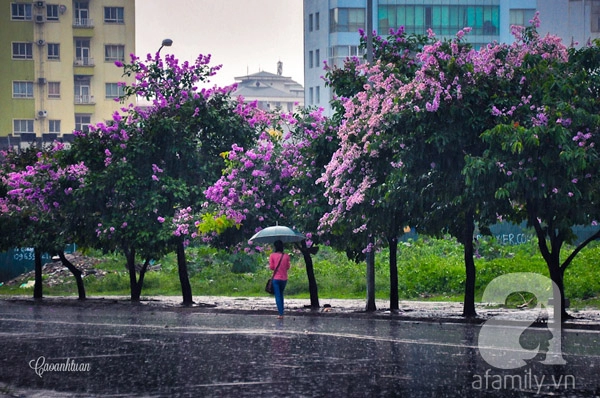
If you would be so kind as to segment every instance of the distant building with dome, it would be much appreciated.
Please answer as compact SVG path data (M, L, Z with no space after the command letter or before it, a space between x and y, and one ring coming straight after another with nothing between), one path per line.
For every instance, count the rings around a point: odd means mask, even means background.
M304 89L302 85L293 80L289 77L283 76L283 67L282 62L278 62L277 67L277 74L264 71L239 77L235 77L237 88L232 94L233 97L243 97L245 102L257 101L259 108L265 110L280 110L284 112L291 112L304 106Z

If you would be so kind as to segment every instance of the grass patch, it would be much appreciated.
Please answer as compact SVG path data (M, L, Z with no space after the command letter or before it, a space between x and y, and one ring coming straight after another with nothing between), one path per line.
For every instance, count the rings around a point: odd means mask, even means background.
M397 259L398 263L399 297L406 300L463 301L465 275L462 246L453 239L434 239L422 236L419 240L399 243ZM188 268L193 295L258 296L265 296L264 286L271 273L267 268L267 254L248 255L243 253L232 254L209 247L201 246L187 249ZM478 249L479 257L475 262L477 270L476 300L480 300L484 289L494 277L513 272L533 272L548 276L547 267L537 250L535 241L513 246L503 246L490 239L480 241ZM347 259L345 254L336 252L324 246L312 259L320 298L366 298L366 267L364 262L357 264ZM565 294L571 301L571 308L600 307L600 280L597 276L597 265L600 261L600 243L594 242L579 254L565 273ZM129 295L129 275L125 268L125 258L117 255L102 256L102 261L95 267L107 273L101 278L91 275L84 278L87 293L90 297L98 295ZM147 296L181 294L175 254L171 254L154 263L157 269L146 273L142 295ZM286 291L288 297L308 298L309 294L304 261L301 254L291 251L292 267ZM389 251L385 249L376 254L376 298L389 299ZM55 286L44 286L44 295L76 295L77 291L74 279L70 277L64 284ZM31 289L5 285L0 287L0 295L31 294ZM516 306L528 301L530 296L513 294L506 305ZM568 249L562 254L566 257Z

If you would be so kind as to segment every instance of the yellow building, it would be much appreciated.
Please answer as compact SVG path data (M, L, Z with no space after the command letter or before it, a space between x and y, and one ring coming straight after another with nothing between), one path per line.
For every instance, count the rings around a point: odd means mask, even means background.
M47 142L57 138L70 142L73 130L85 130L88 125L107 120L121 105L116 99L122 91L117 82L123 82L122 69L115 66L115 60L129 62L129 53L135 53L135 0L54 0L44 1L0 0L0 65L3 72L0 76L0 147L26 145L35 139Z

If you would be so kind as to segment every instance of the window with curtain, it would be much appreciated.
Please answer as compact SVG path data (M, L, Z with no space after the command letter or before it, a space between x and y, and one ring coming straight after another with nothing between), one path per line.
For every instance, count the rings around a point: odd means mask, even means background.
M104 22L106 23L123 24L124 22L124 8L122 7L104 7Z
M13 81L13 98L33 98L33 82L19 81Z
M365 8L335 8L330 10L330 33L339 32L357 32L361 29L365 29Z
M13 131L15 134L26 133L33 133L34 131L34 120L32 119L15 119L13 122Z

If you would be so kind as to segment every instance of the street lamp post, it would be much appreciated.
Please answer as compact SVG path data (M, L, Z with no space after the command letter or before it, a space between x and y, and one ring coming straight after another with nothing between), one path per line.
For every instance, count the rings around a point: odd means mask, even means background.
M163 47L167 46L168 47L172 45L173 41L173 40L167 38L163 40L161 45L157 52L157 55L161 51Z

